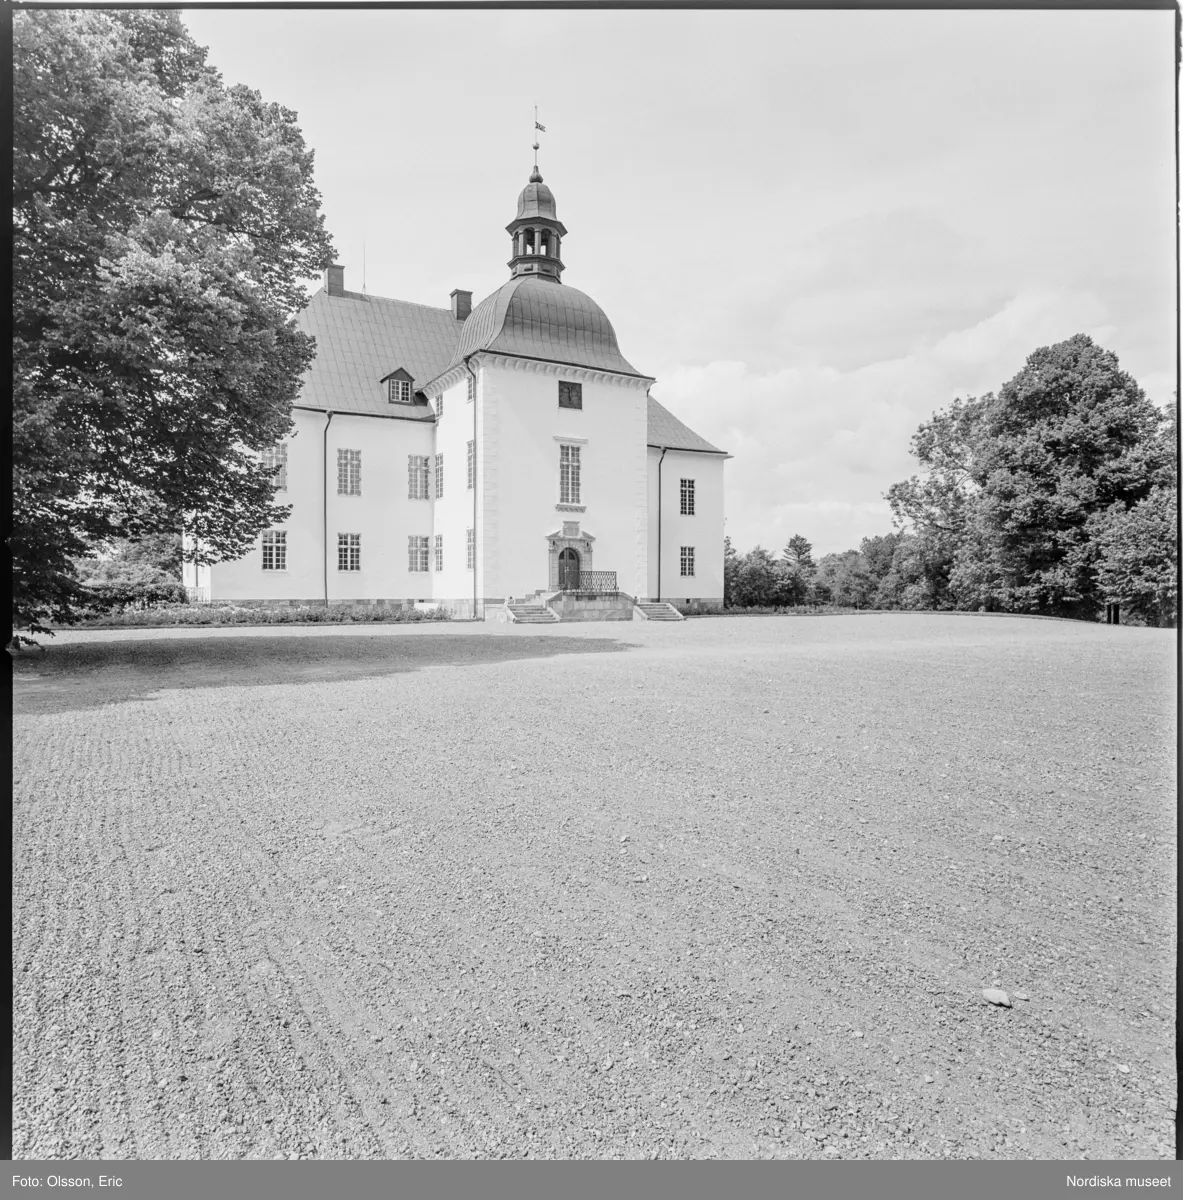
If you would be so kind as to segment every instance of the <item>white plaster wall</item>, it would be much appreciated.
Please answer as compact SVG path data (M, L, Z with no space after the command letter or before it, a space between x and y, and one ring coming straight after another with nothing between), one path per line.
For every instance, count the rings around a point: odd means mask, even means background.
M466 532L473 524L473 492L467 488L467 442L474 438L474 405L467 401L467 377L463 376L444 393L443 415L436 425L434 453L443 453L444 487L442 498L434 501L434 524L432 532L443 535L444 572L434 572L434 549L433 554L432 597L437 600L470 603L473 595L473 572L466 567Z
M431 500L408 500L407 455L433 454L434 430L430 423L336 414L329 425L326 456L324 450L325 414L298 409L294 411L295 429L288 442L287 491L277 494L277 501L292 504L292 512L282 528L287 532L287 570L282 572L262 571L261 539L241 560L215 564L211 571L211 599L324 599L324 565L326 548L323 525L324 462L328 470L328 600L417 599L432 596L432 574L408 573L407 538L412 533L430 536L433 531L433 506ZM361 496L337 495L337 448L361 450ZM337 533L361 534L361 572L337 571Z
M619 588L635 596L645 586L648 548L646 514L647 469L646 464L647 404L644 382L591 376L576 369L524 367L520 361L481 356L478 403L478 586L483 597L521 596L548 585L548 535L560 529L564 520L578 520L582 531L595 537L592 570L616 570ZM559 512L559 446L565 438L581 446L581 499L585 512ZM562 378L582 382L583 409L559 409L557 384Z
M724 496L723 485L724 458L720 455L668 450L661 468L661 565L660 592L657 569L658 467L661 451L650 448L648 452L649 536L652 557L649 571L648 596L665 600L698 599L722 600L723 591ZM695 479L695 516L682 516L680 510L680 485L682 477ZM695 577L680 576L680 550L683 545L695 546Z

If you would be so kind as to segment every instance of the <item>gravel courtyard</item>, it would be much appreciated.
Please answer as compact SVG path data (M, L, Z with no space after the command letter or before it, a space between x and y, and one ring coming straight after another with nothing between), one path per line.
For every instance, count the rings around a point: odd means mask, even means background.
M15 660L13 884L14 1152L17 1158L446 1157L808 1157L1173 1158L1176 895L1174 632L977 615L895 614L538 627L379 626L69 633ZM995 981L1014 999L1009 1009L982 1000Z

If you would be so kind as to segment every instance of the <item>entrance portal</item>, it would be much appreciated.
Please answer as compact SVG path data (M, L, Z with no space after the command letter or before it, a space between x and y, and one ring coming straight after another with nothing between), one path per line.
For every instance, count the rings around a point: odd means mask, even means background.
M577 551L572 548L568 547L560 551L558 558L558 586L560 590L577 590L579 585L580 567L580 557Z

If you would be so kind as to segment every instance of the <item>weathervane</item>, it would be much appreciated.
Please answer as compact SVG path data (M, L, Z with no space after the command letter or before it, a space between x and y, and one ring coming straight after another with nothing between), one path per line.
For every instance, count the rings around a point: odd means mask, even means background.
M535 105L534 127L535 133L534 141L532 147L534 151L534 172L538 173L538 166L537 153L540 147L537 138L537 131L546 132L546 128L538 120L538 109Z

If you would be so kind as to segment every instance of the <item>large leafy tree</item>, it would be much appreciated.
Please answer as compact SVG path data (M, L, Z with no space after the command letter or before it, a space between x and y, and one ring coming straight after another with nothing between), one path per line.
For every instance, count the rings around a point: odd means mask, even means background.
M315 348L291 321L302 300L301 280L313 276L334 257L312 176L313 159L290 112L243 86L226 87L172 12L20 11L14 18L13 296L14 516L10 545L14 571L14 630L43 630L47 621L71 621L79 596L73 561L98 544L185 528L196 535L206 558L235 557L287 510L273 504L274 482L257 455L291 430L291 404Z
M927 469L926 474L893 486L887 494L898 523L913 526L944 575L935 594L946 592L958 605L1095 618L1108 595L1100 574L1102 526L1111 530L1167 480L1171 459L1162 431L1165 419L1111 354L1082 334L1034 352L1019 373L996 394L955 403L922 426L913 440L913 451Z

